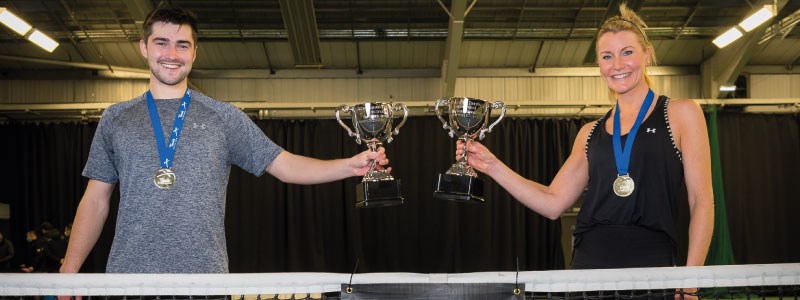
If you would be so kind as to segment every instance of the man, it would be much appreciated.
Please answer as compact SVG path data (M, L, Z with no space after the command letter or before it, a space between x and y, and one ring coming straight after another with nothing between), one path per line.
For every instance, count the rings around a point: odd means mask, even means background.
M287 183L314 184L339 180L352 176L363 176L370 167L370 161L375 160L382 166L388 163L382 148L377 152L365 151L351 158L325 161L292 154L282 149L269 140L257 126L238 109L189 89L187 77L196 58L197 38L196 20L192 14L180 8L162 7L150 13L143 24L144 32L139 47L151 70L149 92L130 101L110 106L104 113L97 129L83 175L90 179L77 211L62 273L77 273L98 238L108 213L110 197L116 182L120 182L120 200L116 231L106 271L113 273L228 273L228 262L223 224L226 187L232 163L257 176L266 172Z
M38 272L42 272L44 260L44 248L45 246L44 239L40 239L39 236L38 230L32 229L26 232L26 240L28 243L28 248L27 255L28 265L24 264L20 265L20 270L25 273Z
M11 272L11 261L14 257L15 253L13 243L9 240L5 239L1 231L0 234L0 273L7 272Z
M43 253L43 264L41 272L56 273L58 272L64 257L66 249L66 243L64 238L58 229L48 222L44 222L40 226L41 235L44 242Z

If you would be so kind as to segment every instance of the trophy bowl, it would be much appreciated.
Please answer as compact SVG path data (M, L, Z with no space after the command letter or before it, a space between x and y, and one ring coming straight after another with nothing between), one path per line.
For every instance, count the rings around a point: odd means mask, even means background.
M437 100L435 104L435 111L437 116L443 124L443 128L448 131L450 137L462 140L466 144L470 140L481 140L502 120L506 113L506 106L502 101L491 102L480 99L464 97L452 97ZM476 171L466 162L466 150L455 164L451 166L445 174L439 174L437 188L434 193L435 198L450 200L474 202L484 202L483 189L483 181L479 179ZM501 109L500 117L487 127L493 109Z
M401 103L367 102L351 106L343 105L336 109L336 119L341 126L347 130L349 136L354 138L357 144L364 142L371 151L377 151L384 143L390 143L395 135L399 134L399 130L406 121L408 114L408 108ZM384 169L378 169L373 159L370 168L357 186L357 195L356 206L360 208L365 207L374 207L396 205L403 204L403 199L400 187L400 180L396 180L391 174ZM352 121L352 130L341 119L341 113L349 113ZM395 113L403 110L403 119L394 127Z

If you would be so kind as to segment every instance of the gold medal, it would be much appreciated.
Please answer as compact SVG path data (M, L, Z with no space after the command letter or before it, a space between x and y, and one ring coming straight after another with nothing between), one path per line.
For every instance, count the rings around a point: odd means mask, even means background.
M620 197L626 197L631 195L635 189L635 185L633 179L627 174L625 175L618 175L613 184L613 190L616 195Z
M154 176L153 179L154 184L160 189L169 189L173 187L176 183L176 176L174 172L170 169L162 168L157 171Z

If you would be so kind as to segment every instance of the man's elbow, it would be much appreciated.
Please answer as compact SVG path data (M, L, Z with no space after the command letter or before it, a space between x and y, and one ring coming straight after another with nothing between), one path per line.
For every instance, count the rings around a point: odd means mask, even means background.
M558 220L561 216L563 212L564 211L553 210L551 211L546 211L541 214L548 219L553 221Z

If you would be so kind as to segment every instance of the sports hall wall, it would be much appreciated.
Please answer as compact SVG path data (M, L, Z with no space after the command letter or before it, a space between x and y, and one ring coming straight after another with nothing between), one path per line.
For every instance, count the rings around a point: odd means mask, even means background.
M467 272L515 269L519 257L521 270L559 269L569 265L568 246L560 240L570 229L558 221L550 221L531 212L490 181L487 204L477 205L438 202L431 197L436 174L444 171L453 161L454 144L433 115L413 116L395 140L386 147L397 177L402 179L407 202L397 208L355 209L353 205L356 178L317 186L295 186L280 183L267 175L257 178L233 167L228 190L226 225L232 272L318 271L323 272L350 272L358 259L360 272ZM796 114L751 114L734 107L722 108L718 115L719 137L728 221L736 263L800 262L799 246L800 220L792 213L800 210L796 191L800 149L800 117ZM10 203L9 236L17 245L25 245L24 232L47 220L61 227L71 221L86 182L80 175L97 122L92 119L80 122L3 122L0 126L3 171L0 180L4 194L0 202ZM220 100L241 102L266 101L294 103L333 102L352 104L361 101L432 101L438 98L440 78L213 79L201 78L191 81L205 93ZM596 114L576 115L567 108L543 108L530 111L537 116L518 115L505 120L484 140L507 164L527 177L547 183L565 160L580 125L596 118ZM594 75L557 76L495 76L458 78L455 94L518 103L582 100L607 104L603 81ZM147 89L143 79L63 80L0 80L0 103L47 103L120 102L137 96ZM320 158L348 157L361 150L330 117L267 119L255 121L267 135L289 151ZM749 76L751 98L800 98L800 74L757 74ZM655 91L677 98L699 98L699 76L691 71L663 68L664 75L656 76ZM100 240L84 268L87 272L102 272L114 229L113 209ZM686 224L686 206L681 208L680 221Z

